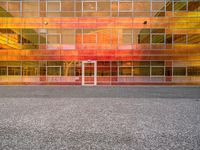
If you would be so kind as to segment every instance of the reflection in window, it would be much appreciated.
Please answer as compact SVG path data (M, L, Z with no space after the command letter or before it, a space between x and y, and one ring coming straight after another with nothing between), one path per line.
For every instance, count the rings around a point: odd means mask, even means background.
M164 35L163 34L161 35L152 35L152 43L164 43Z
M150 67L133 67L133 75L136 76L149 76L150 74Z
M26 66L28 67L23 67L22 70L22 75L25 76L37 76L39 73L39 69L40 68L34 67Z
M200 34L188 34L188 42L187 40L188 44L200 44Z
M21 67L8 67L8 75L11 76L20 76L21 74Z
M200 2L198 1L189 1L188 4L188 11L200 11Z
M83 11L96 11L97 7L96 9L96 2L83 2Z
M120 67L119 70L119 75L122 76L131 76L132 74L132 67Z
M164 67L153 67L151 68L152 70L151 74L152 73L151 75L154 76L164 76Z
M61 74L60 70L61 72L60 67L48 67L47 70L47 75L50 76L60 76Z
M17 2L8 2L8 11L11 12L20 12L20 2L19 1Z
M181 44L185 44L186 42L186 35L184 34L175 34L174 37L174 43L179 44L180 43Z
M51 34L53 35L50 34L47 36L48 42L46 43L51 44L60 44L60 35L56 34Z
M174 67L173 70L173 76L185 76L186 74L186 67Z
M47 5L48 12L59 12L61 10L60 5L61 7L60 2L48 2Z
M186 11L187 7L187 3L185 2L174 2L174 11Z
M200 76L200 66L191 66L187 67L187 72L188 76Z
M6 76L7 74L7 67L5 66L0 66L0 76Z

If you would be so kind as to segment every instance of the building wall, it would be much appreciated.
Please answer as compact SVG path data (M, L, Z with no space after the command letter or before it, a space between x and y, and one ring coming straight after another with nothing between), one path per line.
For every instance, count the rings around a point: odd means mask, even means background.
M200 2L197 0L123 0L119 1L109 0L92 0L88 1L70 0L24 0L20 1L16 0L2 0L0 3L0 84L81 84L82 80L82 61L93 60L97 61L97 84L200 84ZM84 71L89 77L93 68L89 67Z

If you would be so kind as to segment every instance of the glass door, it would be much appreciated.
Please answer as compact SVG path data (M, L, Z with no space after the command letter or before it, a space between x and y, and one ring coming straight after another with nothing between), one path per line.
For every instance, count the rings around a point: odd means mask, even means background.
M83 86L87 85L91 85L93 86L97 84L96 71L97 73L97 66L96 61L83 61L82 64L82 84Z

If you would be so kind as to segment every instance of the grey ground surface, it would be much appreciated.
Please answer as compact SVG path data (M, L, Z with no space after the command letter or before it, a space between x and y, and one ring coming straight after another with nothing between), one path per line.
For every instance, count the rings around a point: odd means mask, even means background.
M11 149L22 150L34 150L41 149L49 150L64 149L79 150L102 149L109 150L113 149L118 150L186 150L200 150L200 87L183 87L177 86L171 87L145 86L121 87L79 87L57 86L0 86L0 150L7 150Z

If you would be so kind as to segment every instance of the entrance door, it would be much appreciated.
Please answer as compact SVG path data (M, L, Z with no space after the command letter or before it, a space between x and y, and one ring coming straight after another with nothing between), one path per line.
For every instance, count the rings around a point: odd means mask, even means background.
M83 61L82 64L82 85L88 85L92 86L91 85L93 86L97 84L97 77L96 79L97 73L96 74L97 70L97 66L96 61Z

